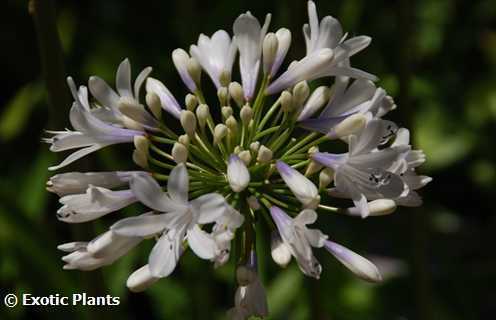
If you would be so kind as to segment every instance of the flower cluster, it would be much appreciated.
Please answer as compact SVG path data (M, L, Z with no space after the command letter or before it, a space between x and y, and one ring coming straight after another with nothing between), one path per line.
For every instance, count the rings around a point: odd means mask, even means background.
M209 37L202 34L189 51L177 49L172 52L173 63L189 92L181 104L162 82L149 76L152 68L144 68L132 84L131 67L127 58L119 65L115 81L116 91L99 77L91 76L87 86L76 86L72 78L67 79L74 99L69 115L73 130L47 132L52 136L45 139L53 152L78 149L50 170L62 168L91 153L114 144L129 143L135 146L131 157L140 170L108 172L73 172L57 174L47 182L48 190L59 195L61 205L56 218L67 223L80 223L94 220L137 202L149 208L149 212L119 220L103 234L88 242L73 242L60 245L59 249L68 253L63 258L65 269L92 270L112 263L143 241L150 239L156 242L146 263L129 276L127 285L131 291L141 291L173 272L183 252L189 248L200 258L212 261L217 268L231 260L236 264L239 287L236 292L235 306L228 312L233 319L245 319L251 316L266 316L268 312L264 289L257 273L256 224L265 224L272 230L270 246L273 260L284 268L293 257L304 275L319 279L322 267L313 254L313 248L324 248L353 273L367 281L381 281L381 274L370 261L333 241L320 230L307 227L325 212L365 217L390 214L399 206L419 206L422 201L416 190L427 184L432 178L415 174L415 169L426 160L422 151L411 149L408 130L381 118L396 107L392 98L374 84L375 76L351 66L350 58L368 46L371 40L367 35L348 38L335 18L328 16L319 21L314 2L308 1L309 23L303 26L307 54L281 71L291 43L291 32L284 28L269 33L271 14L267 15L263 25L249 12L240 15L234 22L232 37L222 29ZM202 72L207 74L217 89L217 101L206 103L202 89ZM334 198L351 199L353 205L348 208L330 207ZM232 70L238 55L241 82L232 81ZM348 153L334 153L326 151L334 145L347 146ZM170 127L176 120L183 130L179 135ZM331 85L311 86L309 82L316 79ZM145 84L144 101L140 88Z

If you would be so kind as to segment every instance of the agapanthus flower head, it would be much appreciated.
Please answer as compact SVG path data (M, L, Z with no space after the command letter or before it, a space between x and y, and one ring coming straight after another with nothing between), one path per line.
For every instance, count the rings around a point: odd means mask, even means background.
M62 244L59 249L68 253L63 259L66 269L92 270L112 263L143 241L154 241L148 260L142 262L128 278L127 285L131 291L141 291L173 273L183 253L188 250L219 268L230 261L236 265L238 284L234 306L228 314L234 319L246 319L252 316L266 316L269 311L265 292L257 269L257 231L256 224L268 224L272 259L281 267L287 266L293 257L303 274L318 279L325 268L316 259L313 251L324 247L340 262L360 278L375 282L381 280L379 270L367 259L330 240L329 236L315 227L320 214L330 212L365 218L390 214L399 206L417 206L422 202L417 190L431 181L430 177L416 174L416 170L426 160L423 151L412 149L409 131L381 118L396 108L393 99L373 82L374 76L351 66L351 58L370 44L370 37L360 36L347 39L339 22L329 15L319 21L315 4L308 1L309 23L303 27L307 50L305 56L285 66L284 59L291 45L291 32L284 28L271 32L269 28L271 15L267 15L263 25L249 12L240 15L233 24L233 35L221 29L209 37L201 35L188 51L177 49L172 52L172 61L189 92L184 99L176 100L179 94L170 92L164 83L149 76L152 68L144 68L132 86L130 62L126 59L118 66L114 90L102 78L90 77L88 87L76 87L72 78L67 78L74 100L70 113L71 130L47 132L53 136L44 140L54 153L79 148L51 170L60 169L93 152L114 144L129 143L135 147L129 157L139 168L132 166L128 171L72 172L55 174L47 183L47 189L59 195L62 206L57 212L58 220L69 223L83 223L108 215L117 220L106 232L92 240ZM116 211L136 203L145 207L137 215L119 219ZM206 100L202 81L207 75L214 84L218 100ZM330 140L348 147L346 153L336 153L325 143ZM232 81L235 57L239 57L240 80ZM332 206L334 198L350 199L349 205L342 208ZM322 78L320 87L311 86L310 81ZM238 250L230 251L233 240L239 243ZM180 130L176 132L169 127L173 121ZM145 83L144 103L139 92Z

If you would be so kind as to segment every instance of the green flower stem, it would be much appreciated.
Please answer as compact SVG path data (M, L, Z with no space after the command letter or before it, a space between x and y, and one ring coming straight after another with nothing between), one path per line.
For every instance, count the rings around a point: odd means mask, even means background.
M318 209L321 209L329 212L338 213L342 213L343 209L319 204L318 207Z
M296 169L304 167L310 163L310 160L306 160L301 162L300 162L294 165L291 165L292 168Z
M295 153L299 153L304 152L308 150L312 147L324 142L329 141L328 137L324 136L323 136L319 138L298 149Z
M272 231L276 230L276 226L272 219L271 218L269 210L271 206L270 202L264 198L263 197L259 199L262 203L263 204L260 209L259 211L269 227L271 231Z
M159 167L171 170L174 168L174 165L171 165L158 160L154 158L150 155L148 157L148 161L152 164Z
M266 114L259 124L257 130L259 132L264 128L267 122L271 117L275 111L276 111L280 104L280 98L278 98L275 103L271 106Z
M305 146L319 135L319 133L313 132L298 142L292 147L287 150L281 157L282 161L283 160L288 156L294 153L301 148Z
M148 137L151 141L153 141L166 144L170 144L172 145L178 141L167 138L157 136L149 134Z
M276 126L267 129L260 132L254 137L254 141L256 141L265 136L274 132L275 132L279 130L280 126Z
M163 181L167 181L169 177L170 176L158 173L152 172L151 174L153 178L157 179L155 180Z
M173 157L169 154L165 152L164 151L157 147L152 143L149 144L150 149L159 155L169 160L174 161Z
M206 101L203 94L202 90L199 87L194 93L198 100L200 104L206 104Z
M163 133L170 138L175 139L177 140L178 136L176 133L175 133L163 123L159 123L159 130Z

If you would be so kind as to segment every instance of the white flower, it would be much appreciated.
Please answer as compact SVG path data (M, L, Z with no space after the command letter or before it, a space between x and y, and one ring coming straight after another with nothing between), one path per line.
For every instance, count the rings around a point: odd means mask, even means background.
M286 184L296 197L303 205L306 208L315 209L318 205L320 201L320 196L316 187L311 181L298 171L289 166L282 161L278 160L276 164L277 169Z
M46 131L55 136L43 139L44 142L51 144L50 151L57 152L78 148L83 148L70 155L58 165L50 167L49 170L56 170L65 166L89 154L107 146L115 144L133 142L135 136L145 134L141 131L120 128L105 122L96 117L94 114L84 108L81 104L75 101L70 111L70 122L76 131Z
M127 279L126 286L133 292L139 292L143 291L149 287L160 279L159 277L155 277L152 275L148 264L147 264L133 272Z
M114 191L101 187L89 185L85 193L79 194L71 194L63 196L59 201L63 205L57 212L57 218L61 221L69 223L78 223L85 222L97 219L107 214L121 209L137 201L137 200L134 194L131 190L126 190Z
M107 231L98 237L89 242L74 242L63 244L58 246L58 249L69 253L61 259L65 262L64 269L69 270L77 269L82 270L93 270L111 264L124 255L137 245L143 239L139 237L123 237L118 235L111 231Z
M269 26L271 18L270 14L267 15L263 27L261 27L257 19L249 12L240 15L233 24L233 30L235 37L234 41L238 47L240 56L239 61L244 95L246 100L251 100L253 96L261 63L262 44Z
M299 115L298 116L297 120L300 121L304 120L310 117L315 113L321 108L323 107L325 103L329 100L330 95L330 91L328 87L324 86L320 86L314 90L303 107Z
M188 201L189 178L184 164L179 164L170 172L167 188L168 192L164 193L156 181L148 175L135 175L131 181L131 188L141 202L154 210L166 213L124 219L113 225L111 229L118 234L125 236L145 237L156 235L161 235L151 252L148 263L152 277L166 277L173 271L183 251L182 242L187 239L189 246L197 256L203 259L212 259L217 256L219 250L213 236L201 229L201 225L214 222L226 213L225 200L221 195L214 193L206 194L192 201Z
M172 53L172 59L175 66L182 80L191 92L195 92L197 88L195 81L192 77L188 71L188 64L190 63L191 59L186 51L182 49L175 49Z
M306 275L319 279L322 268L320 264L313 255L312 247L323 247L327 236L323 234L320 230L307 228L306 224L312 224L317 220L317 215L315 211L306 209L301 212L293 219L277 206L271 206L270 211L284 244L280 245L285 245L297 261L301 271Z
M78 172L71 172L53 175L46 184L48 191L55 193L60 196L82 193L91 185L95 185L101 187L110 189L127 185L132 175L140 171L113 171L111 172L88 172L84 173Z
M278 41L278 45L276 55L274 61L270 70L270 76L272 77L276 74L283 62L289 49L291 42L291 32L285 28L280 28L275 34Z
M224 265L228 260L230 254L231 242L234 238L236 229L242 225L244 221L244 216L242 215L236 210L229 205L226 204L226 210L225 214L220 217L216 222L212 228L212 236L213 236L218 248L218 253L213 259L215 263L214 266L217 267Z
M373 263L363 257L348 249L343 246L329 240L324 242L324 247L337 259L351 271L356 275L362 279L372 282L378 282L382 281L382 277L377 268Z
M90 77L88 84L89 90L98 102L97 108L91 111L98 118L106 122L127 127L130 129L140 129L139 125L124 115L119 108L123 105L135 105L139 113L148 114L139 102L139 98L141 86L152 70L151 66L143 69L137 77L134 83L134 88L131 84L131 67L128 59L124 59L119 66L116 75L116 92L102 79L96 76ZM76 102L79 95L80 103L88 110L90 110L90 105L87 101L87 95L86 88L81 87L82 92L76 96L75 90L75 86L72 81L69 77L68 82ZM152 127L156 124L152 121L144 124Z
M231 188L234 192L240 192L244 190L248 185L250 181L250 175L248 170L244 162L236 155L232 154L229 158L227 169L227 177L229 184Z
M147 93L152 93L156 94L159 98L163 109L175 117L175 118L180 119L182 109L177 101L170 91L166 87L163 83L156 79L149 77L146 82L146 89Z
M349 141L349 152L345 154L313 153L312 159L332 169L335 173L334 179L337 192L351 198L363 217L367 217L369 213L367 199L377 199L381 198L394 199L403 193L405 188L402 180L398 175L388 170L392 164L404 157L409 150L410 146L398 146L377 150L378 146L386 142L396 131L394 123L382 120L371 120L358 136L351 135Z
M210 38L202 34L199 37L197 45L191 45L190 50L190 54L199 62L202 67L208 74L218 89L219 87L226 86L230 82L232 69L236 55L237 47L225 30L218 30Z
M271 237L271 255L273 259L279 266L284 267L288 265L291 260L292 255L290 250L288 246L284 243L280 235L277 231L273 231Z

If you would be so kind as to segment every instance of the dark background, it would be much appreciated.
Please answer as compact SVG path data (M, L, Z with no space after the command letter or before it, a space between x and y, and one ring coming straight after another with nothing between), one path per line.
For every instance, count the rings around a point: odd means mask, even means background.
M418 209L399 208L393 215L363 220L323 214L319 227L337 241L374 260L386 276L384 284L371 285L356 279L327 253L319 251L318 256L325 270L320 281L304 278L293 262L287 269L278 269L270 259L270 253L261 245L263 280L267 288L272 319L419 319L492 319L496 311L496 255L494 251L496 224L493 205L496 183L495 145L496 99L496 1L451 1L447 0L395 1L348 0L344 1L317 1L319 16L330 14L339 19L350 35L369 34L374 40L368 49L353 58L354 65L380 76L379 83L396 99L399 109L390 114L390 118L411 129L415 145L424 150L429 160L420 170L435 179L422 192L426 204ZM68 88L60 88L58 101L48 104L41 68L36 28L25 1L2 1L0 13L1 68L0 123L1 162L0 166L0 295L25 292L41 295L87 292L91 295L112 295L121 297L121 305L113 308L70 307L30 308L19 306L12 309L0 305L0 318L27 319L91 319L115 316L123 319L220 319L233 303L234 287L231 265L214 271L210 264L186 253L175 273L141 294L132 294L124 287L127 276L144 262L149 251L146 244L109 267L93 272L63 271L56 244L76 240L90 240L117 219L111 215L94 224L68 225L56 221L57 197L43 190L50 173L45 169L59 160L40 141L44 129L61 129L68 126ZM186 93L170 59L171 51L177 47L188 48L201 32L210 35L220 27L231 33L232 23L239 13L249 10L261 20L268 11L273 14L271 31L284 26L292 31L293 39L288 62L305 54L301 25L307 21L306 1L193 1L95 1L56 1L56 22L62 43L64 74L72 75L78 84L85 83L90 75L97 74L112 83L117 66L124 57L130 57L134 74L148 65L154 66L153 76L160 78L178 98ZM130 159L132 146L120 146L90 156L67 170L109 170L134 168ZM123 214L133 214L136 208L130 207Z

